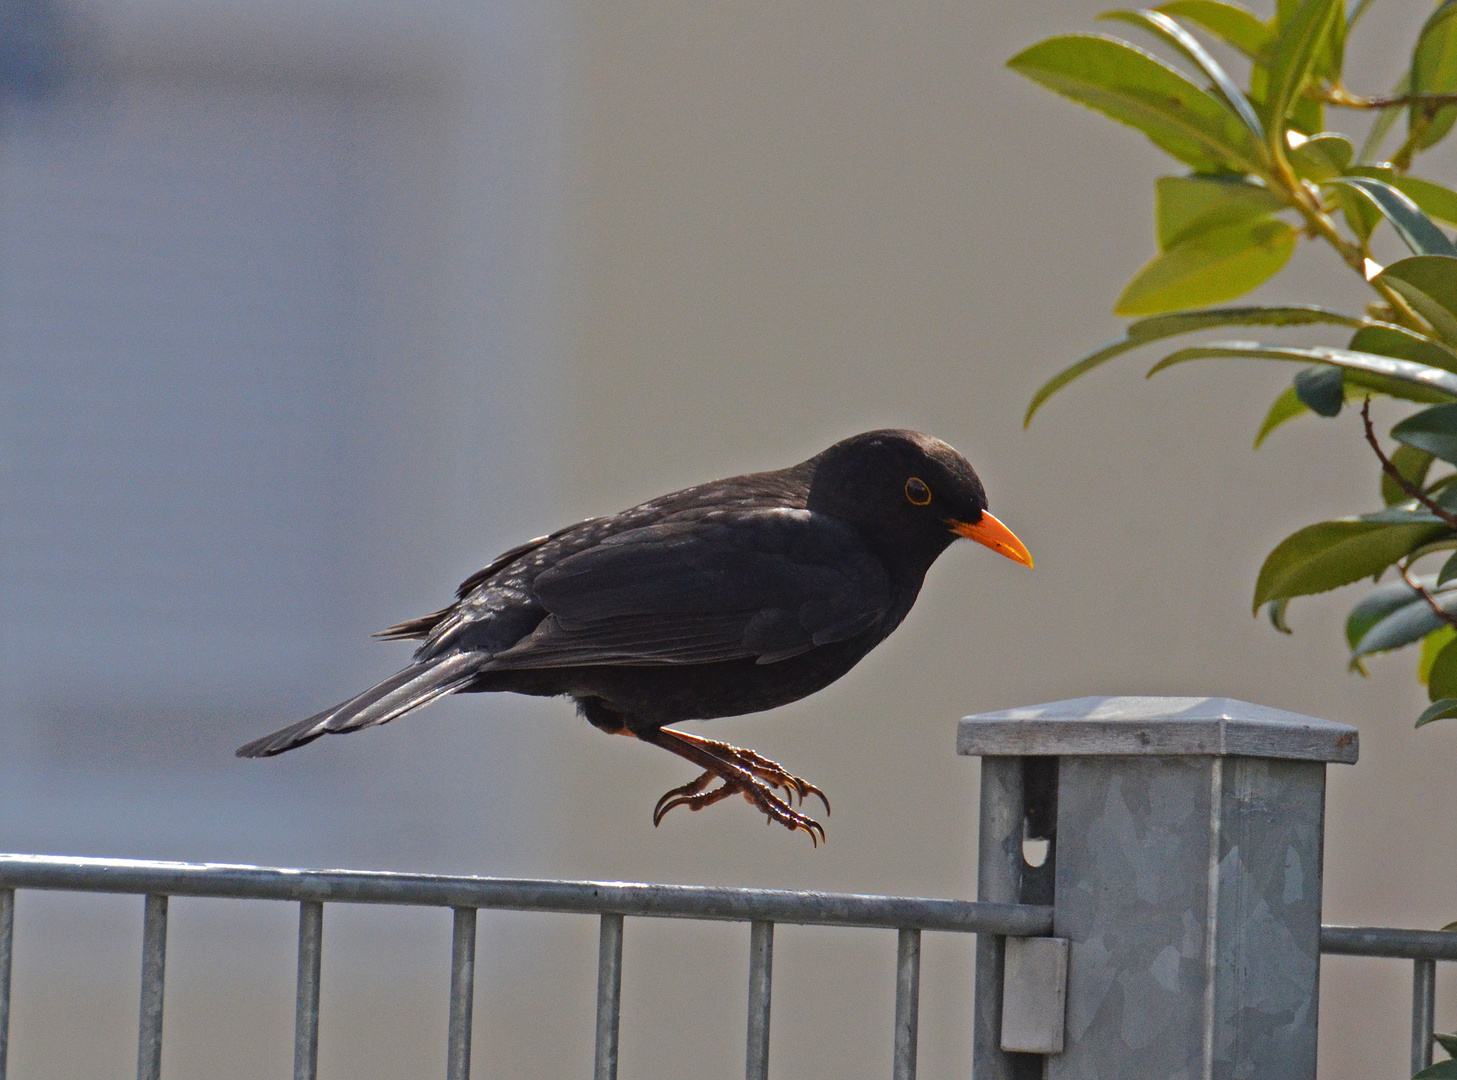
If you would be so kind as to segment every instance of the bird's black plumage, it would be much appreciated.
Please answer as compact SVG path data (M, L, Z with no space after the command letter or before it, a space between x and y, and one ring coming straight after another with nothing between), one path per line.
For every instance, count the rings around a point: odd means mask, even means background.
M664 496L612 516L589 519L508 551L462 583L451 606L383 631L381 637L423 639L410 666L346 702L240 748L239 757L270 757L329 734L377 726L452 692L510 691L535 695L569 695L594 726L657 743L705 767L705 777L664 797L695 808L737 791L792 828L819 828L768 794L790 819L764 803L761 788L779 786L803 794L818 791L754 754L662 728L672 723L766 710L812 693L843 675L901 622L913 604L930 564L961 534L1031 563L1019 542L987 513L983 487L965 458L940 440L910 431L884 430L851 437L795 467L720 480ZM713 776L725 786L703 794Z

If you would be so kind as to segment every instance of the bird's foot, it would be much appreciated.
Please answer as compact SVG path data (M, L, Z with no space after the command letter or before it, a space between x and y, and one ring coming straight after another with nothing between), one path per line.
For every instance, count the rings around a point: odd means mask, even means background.
M805 794L815 794L829 808L827 799L817 787L789 773L777 764L753 752L669 729L659 729L650 740L703 767L706 771L692 782L666 792L654 809L654 825L658 825L669 810L681 805L696 811L738 792L765 815L767 821L777 821L791 831L806 831L815 846L826 838L825 830L817 821L799 812L774 792L776 788L784 790L791 799L797 794L802 802ZM707 791L714 778L723 781L719 787Z
M676 730L674 734L699 746L718 757L730 760L773 788L781 789L792 798L797 796L801 807L808 796L813 795L821 801L827 815L832 812L825 793L815 785L790 773L778 763L751 750L681 732ZM700 778L706 788L708 780Z

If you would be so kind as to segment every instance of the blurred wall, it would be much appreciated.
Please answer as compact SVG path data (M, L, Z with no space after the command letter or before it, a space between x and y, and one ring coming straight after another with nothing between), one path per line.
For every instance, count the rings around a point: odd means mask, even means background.
M1374 473L1354 418L1291 425L1255 455L1248 444L1287 370L1191 365L1145 384L1133 359L1069 388L1023 433L1025 401L1050 373L1117 334L1111 299L1152 250L1151 180L1168 165L1143 139L1020 81L1001 66L1014 50L1052 32L1087 28L1101 4L693 4L636 0L562 8L142 6L88 9L107 76L79 115L93 150L74 176L54 161L79 152L16 121L1 152L6 363L23 372L5 393L25 470L7 481L31 523L5 580L8 746L0 847L974 896L976 763L953 755L954 719L970 712L1091 693L1211 693L1358 724L1363 762L1331 771L1326 920L1437 927L1450 919L1450 731L1410 729L1421 699L1404 656L1347 676L1340 630L1344 593L1294 606L1290 639L1249 617L1248 596L1263 553L1297 525L1375 504ZM797 461L850 432L888 424L922 428L957 444L979 468L995 510L1034 550L1035 573L967 545L947 552L905 626L851 675L817 696L768 715L716 721L711 733L770 755L825 788L837 808L818 852L736 803L650 825L652 800L688 775L668 754L592 732L561 703L466 698L400 724L260 764L226 757L241 738L338 698L402 659L364 634L439 603L460 577L515 540L711 477ZM242 1076L286 1066L291 915L264 906L177 904L168 1065L196 1075ZM442 1064L448 922L442 915L338 910L326 954L323 1065L326 1075L414 1075ZM43 1051L68 1054L74 1076L130 1059L137 903L25 895L32 944L17 957L15 1076L42 1076ZM631 922L626 935L623 1076L733 1076L742 1068L745 928ZM482 920L477 1076L580 1074L590 1057L594 929L588 920L497 914ZM894 944L890 934L784 928L777 937L773 1062L777 1076L881 1075L889 1066ZM1322 995L1322 1077L1397 1075L1406 1063L1409 969L1402 963L1330 958ZM928 935L923 977L921 1075L968 1075L971 942ZM180 231L143 233L70 303L24 301L74 232L104 237L157 218ZM1352 87L1388 87L1424 9L1389 4L1390 36L1373 24L1357 35ZM1362 291L1317 252L1304 252L1267 297L1363 303ZM162 483L205 512L160 530ZM174 192L211 162L217 185L180 212ZM110 1024L85 1046L57 1035L61 1015ZM170 287L155 237L184 246L190 270ZM218 219L235 233L227 260L198 256ZM139 534L142 556L119 556L96 521ZM1457 1025L1457 983L1442 973L1438 1027ZM126 176L144 195L95 222ZM77 925L93 936L68 944L43 928ZM120 428L93 420L129 393ZM136 388L147 363L166 392ZM1429 168L1457 179L1450 150Z

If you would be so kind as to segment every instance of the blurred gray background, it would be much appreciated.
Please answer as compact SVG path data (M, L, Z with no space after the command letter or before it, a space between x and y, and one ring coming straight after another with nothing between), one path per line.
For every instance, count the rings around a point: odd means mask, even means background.
M1193 364L1145 384L1137 358L1074 385L1021 431L1027 398L1050 373L1119 333L1110 305L1128 275L1152 254L1151 180L1170 165L1140 137L1018 80L1002 62L1042 35L1087 28L1105 2L687 3L124 0L0 0L0 851L973 895L977 763L953 755L954 719L972 712L1093 693L1219 693L1359 725L1362 763L1330 771L1326 920L1434 927L1453 919L1454 730L1410 728L1422 701L1407 654L1344 673L1344 592L1293 606L1290 639L1249 617L1250 588L1266 550L1300 524L1375 506L1375 473L1354 418L1293 424L1252 454L1251 436L1288 369ZM949 440L977 464L997 512L1037 556L1035 573L967 544L942 557L907 625L840 684L776 713L714 722L712 734L755 747L826 788L837 808L820 851L735 802L651 826L652 801L689 776L676 758L590 730L565 703L490 696L449 700L398 724L260 763L230 756L241 741L338 700L403 663L407 648L368 642L368 632L441 605L461 578L523 538L711 477L792 463L859 429L911 425ZM20 894L10 1074L19 1079L126 1076L134 1058L139 899ZM164 1071L208 1079L285 1075L291 1039L294 911L283 905L178 900L173 908ZM448 915L334 907L327 923L321 1075L411 1078L443 1071ZM735 1077L742 1068L747 929L633 921L625 949L623 1077ZM589 1069L595 961L592 920L500 913L482 917L475 1075L556 1078ZM894 943L890 933L784 928L777 941L773 1070L786 1078L881 1076L889 1066ZM1328 958L1322 993L1322 1077L1331 1080L1403 1075L1411 973L1402 962ZM972 942L928 935L923 972L921 1075L968 1076ZM1355 39L1348 83L1358 91L1388 88L1429 5L1382 0ZM1364 303L1363 291L1322 251L1304 251L1267 297ZM1457 978L1441 974L1438 1029L1457 1025ZM1457 181L1450 149L1426 173Z

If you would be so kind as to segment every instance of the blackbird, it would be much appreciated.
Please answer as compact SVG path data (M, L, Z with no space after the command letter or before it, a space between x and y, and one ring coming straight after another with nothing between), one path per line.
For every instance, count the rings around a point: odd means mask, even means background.
M382 725L450 693L497 691L572 698L588 722L606 732L632 736L681 756L704 771L696 780L667 792L654 807L654 825L676 805L698 810L738 792L773 821L823 840L824 828L791 804L813 794L830 809L821 790L756 753L668 727L677 722L751 713L793 702L834 682L891 633L910 611L932 562L958 537L968 537L1030 568L1033 559L1017 537L988 511L983 487L967 459L939 439L909 430L877 430L848 438L794 467L719 480L663 496L611 516L590 518L511 549L465 580L449 606L377 633L384 639L422 639L410 666L349 700L239 748L240 758L273 756L327 735Z

